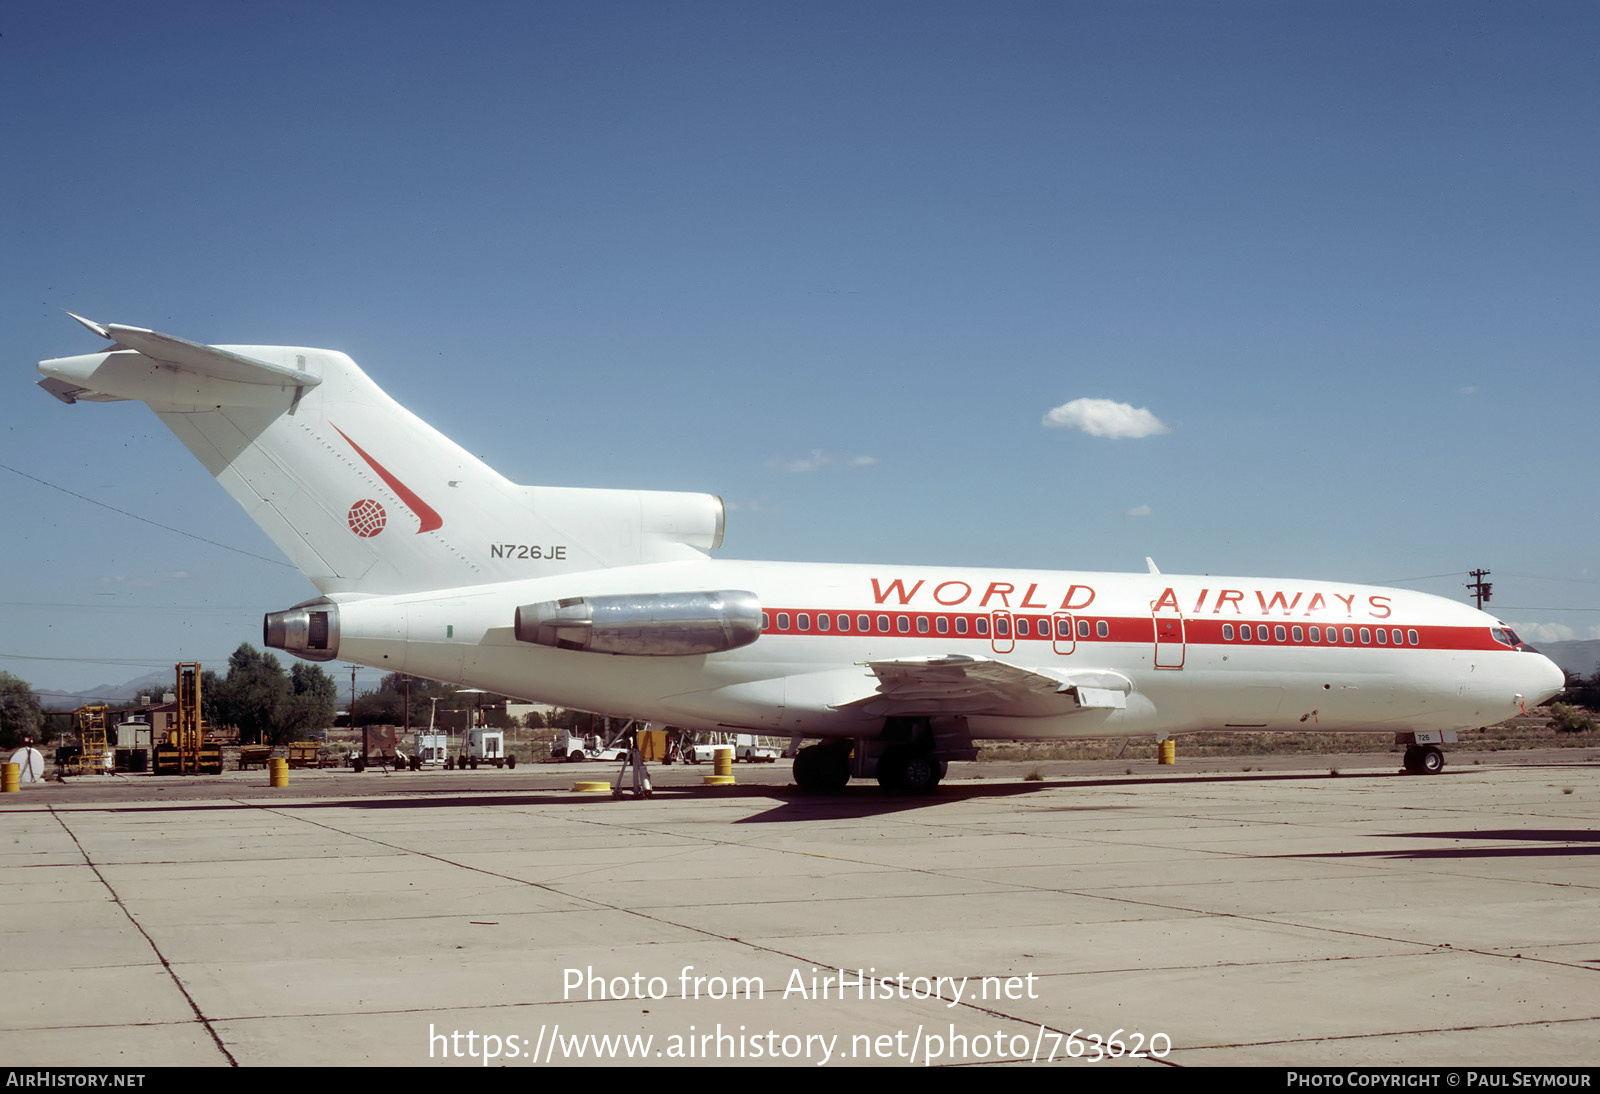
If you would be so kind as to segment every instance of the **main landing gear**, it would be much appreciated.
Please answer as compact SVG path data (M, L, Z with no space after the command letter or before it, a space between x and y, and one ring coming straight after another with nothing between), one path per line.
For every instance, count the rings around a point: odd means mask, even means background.
M827 741L800 749L795 755L794 774L797 785L804 791L815 793L836 793L844 789L851 778L876 778L881 787L890 793L925 794L933 792L947 773L949 759L973 759L975 754L964 718L916 718L890 717L877 736Z

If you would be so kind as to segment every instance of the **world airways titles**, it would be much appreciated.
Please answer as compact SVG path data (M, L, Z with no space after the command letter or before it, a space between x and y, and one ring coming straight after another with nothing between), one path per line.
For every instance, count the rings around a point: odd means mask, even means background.
M1307 617L1330 612L1350 617L1362 612L1377 620L1392 615L1391 597L1383 595L1311 590L1200 588L1197 593L1181 595L1169 585L1150 604L1151 610L1182 612L1192 616L1209 613L1301 615ZM1098 592L1089 584L1071 583L1057 602L1054 589L1042 589L1040 582L1029 582L1019 593L1019 582L991 581L982 589L965 580L953 579L931 584L924 578L909 583L901 577L883 581L875 577L870 579L874 605L927 606L929 599L940 608L973 605L980 609L1070 612L1087 610L1095 601Z

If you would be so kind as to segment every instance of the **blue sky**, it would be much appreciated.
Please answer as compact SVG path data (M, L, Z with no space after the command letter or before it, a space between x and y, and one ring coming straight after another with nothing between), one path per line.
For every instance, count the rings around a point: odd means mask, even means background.
M241 641L259 641L259 616L312 594L292 569L119 516L15 472L271 560L278 553L146 409L135 404L64 406L32 387L37 360L99 348L61 309L208 342L318 345L347 351L394 396L518 482L713 491L730 504L725 557L1134 570L1151 554L1165 570L1384 582L1465 598L1465 570L1488 567L1501 614L1534 640L1600 636L1593 400L1600 332L1600 8L1584 3L33 3L0 12L4 229L0 316L11 379L0 402L0 463L8 526L0 543L0 666L43 687L83 688L188 658L217 664ZM1142 436L1095 436L1067 406L1079 399L1143 408L1162 428Z

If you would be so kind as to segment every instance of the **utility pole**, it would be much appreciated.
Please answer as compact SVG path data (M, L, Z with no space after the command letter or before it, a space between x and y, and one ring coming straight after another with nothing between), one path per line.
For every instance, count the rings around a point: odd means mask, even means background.
M1481 609L1483 605L1491 599L1492 584L1481 580L1490 574L1489 570L1480 569L1468 572L1468 574L1476 579L1474 583L1467 583L1466 587L1474 594L1477 608Z

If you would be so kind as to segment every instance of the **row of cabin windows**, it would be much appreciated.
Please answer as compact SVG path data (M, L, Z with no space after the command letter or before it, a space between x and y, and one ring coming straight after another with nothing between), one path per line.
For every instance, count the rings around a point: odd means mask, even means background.
M1309 642L1316 643L1337 644L1341 641L1341 629L1331 626L1324 628L1312 624L1306 630L1297 624L1288 629L1280 624L1270 627L1264 624L1255 625L1253 635L1251 625L1246 624L1238 626L1237 641L1288 641L1290 632L1295 643L1305 642L1309 631ZM1414 647L1420 644L1419 632L1414 629L1386 628L1351 627L1342 627L1342 643L1350 645L1356 644L1358 635L1360 644L1371 645L1375 636L1377 645L1393 644L1397 646L1408 643ZM1235 625L1224 623L1222 629L1223 640L1235 641Z
M941 635L952 633L962 637L971 633L979 637L990 637L990 620L988 616L894 616L892 631L890 615L816 613L815 630L822 632L832 631L867 634L910 634L914 625L917 634L937 633ZM1017 637L1051 638L1051 620L1047 617L1015 617L1015 628ZM1110 636L1107 620L1078 619L1076 624L1077 636L1082 638ZM995 637L1011 637L1012 621L1003 616L994 620ZM1055 621L1056 638L1066 639L1072 638L1071 621L1061 617ZM796 631L810 631L813 621L811 614L802 612L793 617ZM778 631L790 631L790 613L778 611L776 618ZM762 612L763 631L770 629L769 615Z

